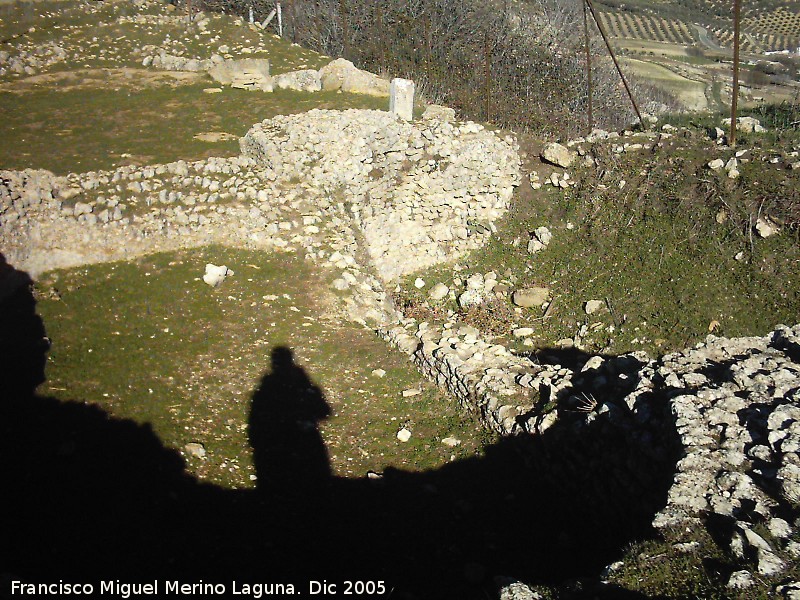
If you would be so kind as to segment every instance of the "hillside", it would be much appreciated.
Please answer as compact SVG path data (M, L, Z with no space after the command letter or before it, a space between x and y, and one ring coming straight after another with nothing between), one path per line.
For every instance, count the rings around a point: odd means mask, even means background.
M730 101L731 66L734 28L731 5L718 2L691 2L667 0L658 3L602 1L598 5L601 21L617 49L628 57L627 65L633 72L666 88L683 90L680 96L688 108L696 110L722 110ZM751 105L762 103L775 103L796 98L800 87L800 69L798 55L800 43L800 14L794 2L742 2L740 47L742 54L742 99Z
M152 0L97 2L62 1L0 6L0 365L6 393L0 403L0 476L7 485L0 585L106 580L221 585L224 594L315 597L323 581L341 592L349 579L357 596L404 598L794 598L800 588L800 325L800 107L794 101L743 110L735 148L727 144L727 123L714 113L649 116L646 129L599 130L552 143L553 133L466 120L463 112L425 102L424 84L411 122L389 112L388 80L290 42L240 17L206 10L187 18L183 8ZM539 123L584 128L574 104L552 116L535 97L517 110ZM674 39L693 33L678 3L662 14ZM606 14L653 15L634 3ZM579 64L564 56L565 70L581 84ZM469 101L486 107L479 91Z

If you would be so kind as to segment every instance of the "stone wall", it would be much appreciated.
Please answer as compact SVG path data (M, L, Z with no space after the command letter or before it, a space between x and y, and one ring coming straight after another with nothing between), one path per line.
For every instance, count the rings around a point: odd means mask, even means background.
M312 111L306 115L279 116L254 126L241 141L242 153L271 169L279 178L289 173L302 177L325 195L345 201L365 241L365 248L380 276L387 281L446 260L451 260L485 243L496 220L507 210L514 188L520 182L519 159L513 139L503 140L474 123L453 123L431 118L411 123L383 111Z
M800 327L781 327L767 337L731 339L711 337L698 347L653 361L641 354L607 357L553 350L549 358L535 361L486 341L478 330L453 320L435 325L404 318L393 305L385 287L397 277L462 254L486 242L496 219L504 213L520 175L515 144L473 124L431 118L414 124L378 111L315 112L273 119L254 126L242 140L242 156L57 176L45 171L0 171L0 249L10 264L36 274L51 268L126 258L163 249L217 243L299 252L327 270L335 288L346 293L345 300L351 319L380 328L381 335L410 356L423 372L479 414L485 425L501 433L552 441L559 451L559 478L568 484L595 472L596 501L619 502L620 494L637 503L657 527L672 527L712 515L727 522L731 550L745 559L753 559L760 574L776 573L800 552L794 536L800 503ZM764 524L772 537L767 541L753 529ZM740 573L736 585L748 579Z

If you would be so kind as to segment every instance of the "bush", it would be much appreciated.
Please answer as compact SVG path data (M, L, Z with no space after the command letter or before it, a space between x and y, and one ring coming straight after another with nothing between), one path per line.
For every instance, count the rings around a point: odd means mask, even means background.
M582 14L576 4L565 0L529 0L512 9L508 0L499 7L455 0L296 0L284 4L284 31L295 42L333 56L344 56L364 69L414 79L430 95L457 109L464 117L492 122L505 127L534 131L549 137L564 137L587 131L587 99ZM629 125L635 117L611 63L598 40L592 40L595 126L616 129ZM211 8L244 14L248 6L241 0L205 0ZM640 104L649 100L650 87L635 85ZM258 0L252 5L259 16L272 6Z

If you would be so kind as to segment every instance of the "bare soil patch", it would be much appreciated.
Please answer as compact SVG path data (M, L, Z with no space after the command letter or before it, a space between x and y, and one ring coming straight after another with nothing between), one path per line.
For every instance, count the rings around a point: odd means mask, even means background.
M111 88L119 91L123 89L140 90L166 86L174 88L179 86L196 84L207 79L206 74L201 72L163 71L129 68L84 69L37 74L18 81L0 84L0 91L22 94L47 87L54 92L76 91L88 89Z

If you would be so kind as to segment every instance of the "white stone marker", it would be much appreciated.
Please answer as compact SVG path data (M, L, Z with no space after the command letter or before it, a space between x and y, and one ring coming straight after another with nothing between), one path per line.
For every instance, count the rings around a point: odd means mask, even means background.
M411 121L413 117L413 104L414 100L415 86L413 81L400 78L396 78L391 81L390 88L390 112L398 115L405 120Z

